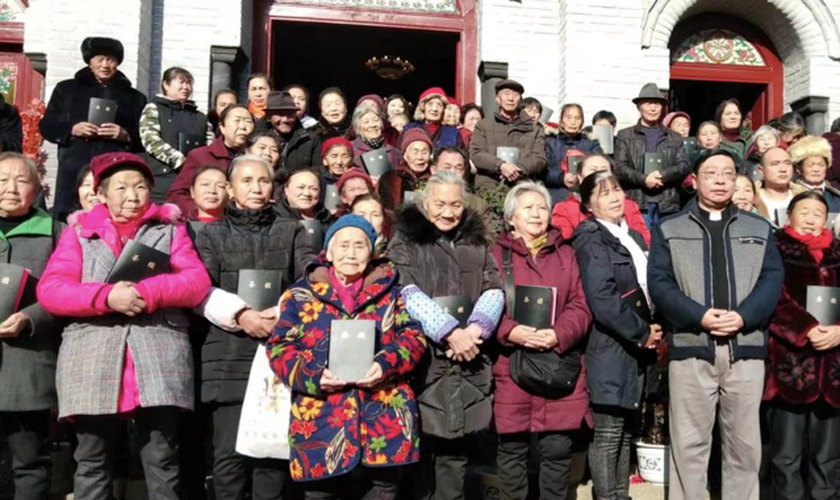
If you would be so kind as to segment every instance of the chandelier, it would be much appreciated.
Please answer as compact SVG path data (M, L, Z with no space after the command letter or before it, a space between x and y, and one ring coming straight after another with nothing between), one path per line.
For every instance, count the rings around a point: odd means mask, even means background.
M387 80L398 80L415 71L413 64L409 61L398 56L394 57L387 55L379 57L375 56L368 59L365 63L366 67L372 71L378 76Z

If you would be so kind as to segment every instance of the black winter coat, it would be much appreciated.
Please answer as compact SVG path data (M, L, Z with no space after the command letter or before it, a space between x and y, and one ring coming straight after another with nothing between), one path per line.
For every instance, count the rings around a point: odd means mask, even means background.
M545 139L546 161L546 173L545 184L551 195L553 204L566 199L568 195L568 190L563 179L564 175L562 165L569 150L578 150L584 154L601 153L602 149L598 141L589 139L585 134L579 133L573 137L561 130L556 134L546 135Z
M621 298L639 288L635 268L629 251L605 228L593 219L587 219L578 226L572 236L585 295L593 317L593 322L586 351L586 379L592 404L617 406L628 409L638 409L644 387L643 383L646 366L655 360L655 353L642 348L649 334L649 324L635 313ZM642 236L631 229L631 235L641 248L647 249Z
M58 169L54 194L53 215L63 221L72 209L77 196L75 189L78 174L95 156L105 153L120 151L142 152L143 148L139 133L139 120L147 98L133 87L126 76L118 71L112 80L105 83L98 82L90 68L86 67L77 72L73 79L62 81L56 85L39 128L45 140L58 145ZM126 130L130 139L129 143L119 142L107 139L84 139L72 136L71 131L74 125L88 120L89 102L92 97L116 100L118 107L115 123Z
M275 204L275 211L279 218L293 221L299 223L304 219L299 210L290 206L284 194L281 194ZM315 219L319 221L321 226L322 232L322 238L335 220L332 214L319 202L315 209ZM318 254L321 252L322 248L312 245L313 253Z
M655 151L663 153L666 168L662 169L664 187L654 190L648 189L645 184L645 166L646 138L641 126L637 125L620 130L616 136L614 157L615 173L629 197L639 205L640 209L645 210L648 202L659 202L659 214L669 214L679 212L681 208L680 194L679 190L685 178L691 170L681 136L677 133L660 126L661 132Z
M0 151L7 152L22 152L22 124L19 112L14 106L4 102L2 95L0 97Z
M470 209L465 210L462 222L452 235L443 235L415 205L406 205L396 215L396 233L387 251L387 257L393 261L399 270L400 286L415 285L431 298L455 295L464 295L474 302L487 290L503 288L496 262L491 253L485 227L479 214ZM421 410L422 431L426 434L447 439L459 438L488 429L492 419L492 362L487 352L491 340L487 340L482 346L482 353L470 363L457 363L447 358L443 347L430 341L423 363L417 368L417 399Z
M282 152L279 171L285 174L306 168L317 167L321 164L320 147L321 143L319 137L314 133L302 127L299 121L295 125L290 136L284 146Z
M283 287L289 286L300 278L306 265L313 257L308 238L303 230L296 222L278 217L272 205L259 210L240 210L229 206L222 220L206 224L196 237L196 248L208 271L214 287L236 294L238 287L238 274L241 269L281 270L283 274ZM259 341L248 336L242 331L231 333L212 325L202 350L202 401L206 403L237 403L243 400L252 363Z

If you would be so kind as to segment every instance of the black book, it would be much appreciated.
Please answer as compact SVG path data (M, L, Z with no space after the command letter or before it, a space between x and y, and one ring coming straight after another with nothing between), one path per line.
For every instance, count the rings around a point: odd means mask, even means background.
M567 163L568 173L574 174L578 174L580 164L584 156L579 155L567 156Z
M36 280L31 278L28 270L20 266L12 264L0 264L0 322L4 321L13 314L17 312L23 307L35 302L35 290Z
M683 146L687 153L691 153L697 150L698 146L697 139L694 137L683 138Z
M180 133L179 131L178 136L178 149L182 154L187 155L192 150L205 145L207 140L205 136Z
M336 211L341 204L341 200L335 184L328 184L325 189L324 204L325 208L332 213Z
M614 152L614 128L610 125L593 125L593 135L598 142L602 150L605 154L612 155Z
M322 223L318 220L302 220L298 222L303 228L309 237L313 251L317 253L323 248L324 232Z
M474 306L468 297L461 295L457 295L455 296L451 296L437 297L433 299L443 310L443 312L452 316L459 322L459 328L467 328L467 322L472 312Z
M763 176L759 169L761 164L756 163L748 166L746 174L753 182L757 182L763 180Z
M409 204L414 203L419 194L419 192L415 191L407 191L403 193L403 204Z
M192 220L187 222L187 226L186 227L191 240L195 243L198 234L204 226L206 222L196 220Z
M652 322L652 314L648 305L646 296L641 288L637 288L621 296L621 300L641 319L647 323Z
M644 172L646 176L655 171L662 170L666 166L664 163L664 157L663 153L657 152L649 152L645 154L645 167Z
M252 309L260 311L277 306L282 292L282 271L278 270L257 270L247 269L245 270L240 270L238 276L238 282L237 295L249 305Z
M543 106L542 111L538 120L539 123L544 125L548 123L550 119L554 112L554 110L546 106Z
M777 226L781 228L788 224L789 220L787 210L786 208L780 208L775 210L775 215Z
M122 250L107 278L106 283L113 284L123 281L138 283L144 280L169 271L170 265L170 255L143 244L135 240L129 240Z
M519 148L515 147L496 147L496 157L506 163L517 164L520 158L520 152Z
M557 290L553 287L532 286L524 285L518 285L515 290L514 319L517 323L529 326L533 328L540 329L552 328L554 324L556 311L555 306Z
M330 340L328 369L340 380L350 383L362 380L373 364L376 344L376 322L372 320L332 320L330 331Z
M393 169L385 148L381 148L363 154L361 155L362 161L368 174L371 176L380 176Z
M814 286L808 286L806 294L807 296L807 312L817 320L821 326L830 326L840 324L840 288L836 287Z
M88 122L98 126L101 126L107 123L115 123L118 106L117 101L114 100L91 97L89 104Z

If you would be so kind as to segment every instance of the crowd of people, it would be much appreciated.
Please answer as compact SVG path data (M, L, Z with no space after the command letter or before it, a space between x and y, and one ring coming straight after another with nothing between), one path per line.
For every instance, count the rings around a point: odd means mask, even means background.
M595 495L601 500L628 499L632 444L646 397L668 398L670 446L669 499L705 499L715 423L719 421L723 498L759 499L762 446L768 454L773 499L835 498L840 487L840 318L822 320L840 298L840 243L831 229L840 211L840 120L825 137L807 136L803 118L791 112L753 131L736 99L722 100L714 120L694 126L690 115L672 110L654 83L645 84L634 101L639 122L603 138L596 129L617 126L614 114L599 110L588 127L582 105L569 103L544 120L541 105L516 80L499 80L492 114L472 103L461 106L438 87L423 92L414 108L403 96L365 95L351 108L341 89L331 86L313 98L301 84L280 89L263 73L249 77L247 104L232 89L219 92L207 116L190 100L195 82L189 71L174 66L163 73L160 94L147 101L118 69L125 53L119 40L88 37L81 46L85 67L54 90L39 128L60 150L51 215L42 204L43 185L33 160L9 149L0 154L0 226L3 284L17 286L19 293L0 291L6 317L0 326L0 430L12 453L16 499L46 499L52 474L48 442L56 418L73 431L75 462L75 499L113 499L120 443L131 420L150 499L205 498L205 475L216 499L281 499L294 483L306 498L463 498L468 465L488 434L494 441L496 470L504 498L528 499L530 446L537 443L539 498L569 499L572 451L585 442ZM287 460L237 452L240 418L255 356L264 354L279 382L291 390ZM343 353L331 353L331 328L344 319L375 324L374 361L358 381L341 380L333 364ZM113 100L117 108L111 122L90 123L90 98ZM277 293L269 304L247 294L255 279ZM651 384L653 366L667 362L667 384ZM203 470L206 443L212 448L209 470Z

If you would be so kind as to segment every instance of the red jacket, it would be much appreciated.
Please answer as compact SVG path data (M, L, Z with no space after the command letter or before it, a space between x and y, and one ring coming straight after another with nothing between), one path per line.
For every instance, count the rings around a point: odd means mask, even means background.
M232 161L234 156L224 143L223 137L218 137L210 145L194 149L188 155L177 176L167 194L167 202L177 205L185 216L191 216L196 208L190 194L190 189L197 171L203 166L214 166L223 168L226 172Z
M576 195L570 195L566 200L558 202L553 208L551 218L551 226L559 229L564 239L570 239L576 227L584 220L591 216L583 213L580 208L581 206L579 199ZM629 228L641 234L648 248L651 240L650 232L646 225L643 217L638 206L633 200L625 198L625 215Z
M573 348L582 350L592 317L586 302L574 251L571 246L565 244L557 231L551 229L548 242L534 260L521 240L506 232L501 235L492 250L499 269L503 271L502 248L509 248L513 272L514 284L522 284L553 287L557 288L556 320L553 328L559 343L556 349L561 353ZM509 358L515 346L508 341L509 334L518 324L510 317L507 308L496 334L502 348L494 367L494 377L496 386L494 404L495 423L498 433L536 432L576 430L591 422L584 361L574 392L565 398L553 400L531 395L523 390L510 379Z
M827 351L815 351L806 334L819 323L806 310L808 286L840 287L840 240L834 239L830 247L826 249L821 263L817 264L805 245L781 230L776 232L777 244L784 262L785 278L781 296L769 325L770 336L769 345L769 366L764 395L764 400L781 399L792 404L808 404L822 398L833 407L840 408L840 346Z

